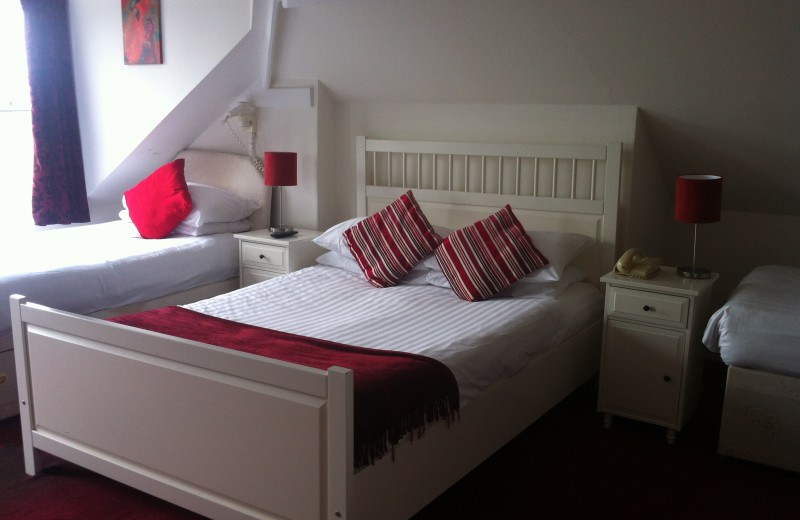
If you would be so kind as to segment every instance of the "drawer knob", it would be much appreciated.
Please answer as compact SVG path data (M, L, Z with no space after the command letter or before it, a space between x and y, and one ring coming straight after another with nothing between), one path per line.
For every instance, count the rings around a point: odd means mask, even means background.
M265 255L263 254L259 254L259 258L263 260L264 258L265 260Z
M644 305L643 308L644 311L647 312L651 310L651 307L648 305Z
M668 382L667 383L671 382L671 377L669 375L665 375L663 378L664 382Z

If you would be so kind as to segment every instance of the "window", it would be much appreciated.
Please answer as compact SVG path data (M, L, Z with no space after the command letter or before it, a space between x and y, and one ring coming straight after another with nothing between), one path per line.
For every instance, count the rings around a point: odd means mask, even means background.
M0 6L0 41L3 51L0 55L0 68L3 72L3 79L0 83L0 156L2 163L0 170L0 231L28 229L34 227L31 212L33 165L33 143L31 127L30 102L24 36L24 18L19 1L1 1Z

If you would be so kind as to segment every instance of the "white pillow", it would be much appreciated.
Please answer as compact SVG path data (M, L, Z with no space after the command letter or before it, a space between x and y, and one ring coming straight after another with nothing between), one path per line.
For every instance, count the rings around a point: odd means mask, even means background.
M187 182L192 201L192 210L182 222L190 226L199 227L207 223L234 222L244 220L261 207L253 202L230 191L212 186L191 182ZM123 210L119 213L120 219L130 221L126 199L123 194L122 199Z
M331 251L352 259L355 259L343 238L343 233L348 229L367 217L356 217L337 224L328 229L320 235L313 239L313 242L322 247Z
M574 266L567 266L564 270L559 280L542 282L532 282L521 279L497 294L497 297L507 297L527 299L540 298L557 298L572 284L585 280L587 276L585 272ZM429 270L426 277L427 283L440 287L447 288L452 288L441 270Z
M250 221L245 219L233 222L211 222L203 224L199 226L195 226L182 222L177 225L173 232L180 234L192 236L201 236L220 233L237 233L246 231L250 229L252 225Z
M411 285L427 285L427 275L429 271L427 269L421 270L414 269L401 278L398 283L400 284Z
M201 236L220 233L235 233L247 231L252 227L252 223L246 219L233 222L211 222L196 226L183 222L179 223L173 231L175 233L192 236ZM127 209L124 209L118 213L120 220L132 222Z
M320 235L313 239L313 242L322 247L345 257L356 261L343 237L343 233L348 229L357 223L365 219L367 217L356 217L337 224L329 228ZM438 266L433 254L430 254L413 268L413 270L423 270L428 268L426 262L433 261ZM452 232L452 230L437 226L433 226L437 234L444 238Z
M260 207L253 202L230 191L207 185L189 182L187 183L192 200L192 210L182 223L198 227L206 223L223 222L235 222L245 219Z
M317 258L317 263L342 269L357 274L363 278L364 274L357 262L354 258L345 256L332 251L329 251ZM426 277L428 270L413 270L399 280L399 283L410 285L424 285L428 284Z
M333 251L328 251L316 259L317 263L345 270L349 272L357 273L363 275L363 272L360 268L356 260L352 257L348 257Z
M581 282L587 278L587 274L575 266L570 265L565 268L559 279L555 281L539 282L538 283L520 280L507 289L509 296L516 298L557 298L564 293L568 287L574 283Z
M566 267L594 242L593 238L577 233L564 233L552 231L528 231L527 233L532 240L536 248L549 260L549 264L529 274L519 281L534 282L555 281L559 280Z
M449 282L441 270L431 269L427 271L426 277L427 283L440 287L452 289ZM435 257L434 260L435 263Z
M537 282L557 281L562 275L564 269L595 241L591 237L576 233L564 233L552 231L527 231L535 246L549 261L547 265L531 273L519 280L519 282ZM424 259L423 264L429 269L441 271L438 261L434 257Z

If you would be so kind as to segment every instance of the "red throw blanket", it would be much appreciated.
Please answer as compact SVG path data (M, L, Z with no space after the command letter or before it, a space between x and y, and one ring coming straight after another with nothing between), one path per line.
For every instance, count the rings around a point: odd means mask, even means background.
M109 321L227 348L260 355L324 370L334 366L352 369L354 373L355 463L357 467L373 462L382 456L406 434L422 433L426 424L441 419L451 420L458 411L459 399L457 384L450 370L439 361L420 355L363 348L256 327L206 315L178 307L168 307L111 318Z

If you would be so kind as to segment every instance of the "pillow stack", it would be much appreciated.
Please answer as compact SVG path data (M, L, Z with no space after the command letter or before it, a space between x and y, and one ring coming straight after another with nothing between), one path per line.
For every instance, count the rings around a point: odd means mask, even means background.
M570 264L592 242L591 238L580 234L549 231L526 232L509 205L485 219L456 231L431 226L410 190L386 208L371 216L354 218L335 225L314 239L314 243L330 251L317 258L319 263L364 275L373 286L384 288L399 284L414 285L426 284L449 288L461 299L472 302L497 296L519 298L557 298L570 285L585 279L585 272Z
M157 170L123 195L122 201L124 208L120 213L120 219L132 221L143 238L154 239L164 238L173 232L187 235L196 236L227 232L241 232L250 229L251 223L247 218L260 207L248 199L224 189L185 181L184 159L178 159Z

